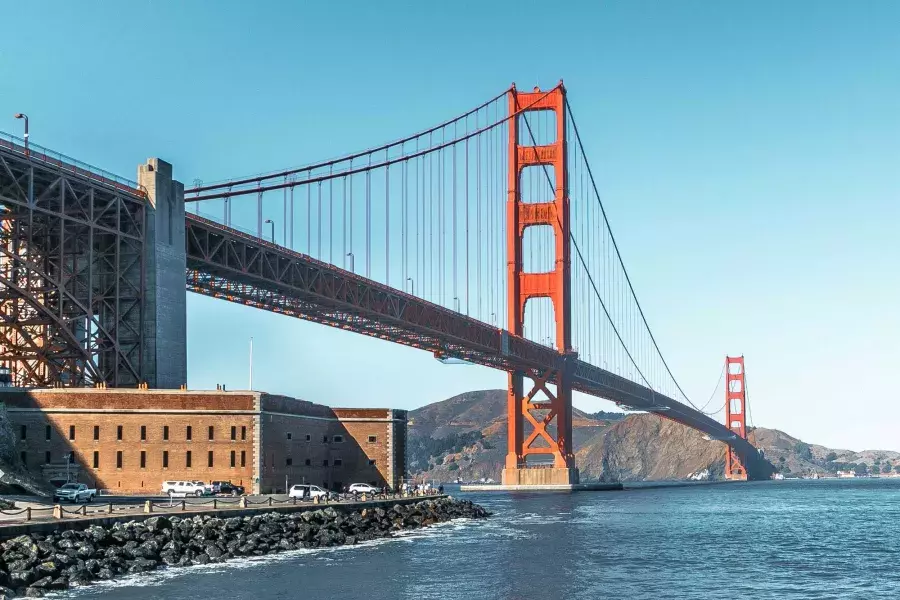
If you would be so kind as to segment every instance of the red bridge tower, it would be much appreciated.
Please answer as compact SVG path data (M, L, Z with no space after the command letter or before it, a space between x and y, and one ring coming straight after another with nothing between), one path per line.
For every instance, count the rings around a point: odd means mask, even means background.
M508 452L502 478L503 485L571 485L579 483L572 448L572 390L568 366L575 355L571 346L569 207L566 160L566 114L565 89L561 83L549 91L518 92L513 85L508 94L509 106L507 233L508 281L508 330L518 336L524 336L525 303L534 298L548 298L552 301L555 318L556 342L560 355L556 365L541 373L509 373L508 394ZM553 229L555 242L554 269L544 273L524 272L522 247L525 230L533 226L548 226ZM527 203L522 199L521 178L523 169L532 166L544 167L555 176L553 197ZM529 111L552 111L555 115L556 136L554 141L545 145L521 145L518 140L531 138L524 116ZM525 395L523 385L525 375L535 383ZM553 391L547 384L552 378L557 382ZM525 422L529 424L529 434L525 435ZM538 460L529 464L529 458Z
M726 427L742 438L747 439L745 414L746 416L746 387L744 357L726 357ZM745 467L730 445L726 445L725 478L731 480L747 480L747 472Z

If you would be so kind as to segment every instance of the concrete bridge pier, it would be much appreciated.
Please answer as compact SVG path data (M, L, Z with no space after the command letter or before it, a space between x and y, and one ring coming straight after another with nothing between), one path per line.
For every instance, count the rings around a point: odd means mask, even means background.
M184 184L172 179L172 165L158 158L151 158L138 167L138 183L146 191L148 200L145 236L145 287L142 360L143 375L150 388L177 388L187 383L186 344L186 275Z

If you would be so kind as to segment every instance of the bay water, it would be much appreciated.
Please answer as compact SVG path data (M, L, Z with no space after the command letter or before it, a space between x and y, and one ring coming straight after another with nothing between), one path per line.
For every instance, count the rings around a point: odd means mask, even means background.
M900 598L900 479L826 480L736 483L631 489L619 492L541 493L460 493L451 485L446 491L480 503L496 514L486 521L456 521L377 542L331 549L294 551L274 556L156 572L68 591L56 596L111 600L195 600L205 598L419 600L564 599L638 598L643 599L851 599Z

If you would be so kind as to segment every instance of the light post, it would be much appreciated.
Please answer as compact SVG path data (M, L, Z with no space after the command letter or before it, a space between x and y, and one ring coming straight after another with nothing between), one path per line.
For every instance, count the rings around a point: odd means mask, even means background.
M72 452L71 454L71 452L64 454L64 458L66 462L66 482L68 483L70 479L69 470L69 465L71 461Z
M267 219L263 222L271 225L271 231L272 243L275 244L275 224L273 220L271 219Z
M411 288L410 294L415 297L415 282L413 278L409 277L408 276L407 280L410 284L410 290Z
M354 273L355 273L355 264L354 257L355 259L353 252L348 252L346 256L350 258L350 271Z
M455 303L455 308L456 312L460 313L460 300L458 297L454 297L453 299Z
M18 113L14 115L14 118L24 120L24 136L25 153L27 157L29 154L29 121L28 116L23 113Z

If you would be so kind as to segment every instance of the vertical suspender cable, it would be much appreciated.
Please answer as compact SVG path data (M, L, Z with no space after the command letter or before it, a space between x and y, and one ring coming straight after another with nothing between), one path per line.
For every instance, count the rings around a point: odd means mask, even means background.
M371 169L367 169L366 172L366 254L366 277L371 278L371 198ZM368 157L368 166L371 167L371 153Z
M322 186L320 181L317 185L318 206L317 211L318 230L317 237L317 258L322 260L323 256L322 251Z
M329 197L328 201L329 209L329 225L328 229L329 241L329 263L334 265L333 256L333 239L334 235L333 222L333 213L334 209L333 200L333 183L334 179L330 176L333 174L333 166L329 166Z
M457 146L455 142L451 147L452 155L452 220L452 272L453 280L452 289L454 300L452 301L458 305L453 308L458 308L459 302L457 284L457 208L456 204L457 188ZM457 137L456 124L454 124L454 141Z
M466 263L465 274L466 290L465 294L466 308L466 313L468 316L470 312L469 297L469 248L470 244L469 229L469 140L467 136L465 143L465 223L465 247ZM466 121L466 131L468 134L468 115Z
M311 255L311 222L312 224L311 215L311 185L307 185L307 192L308 190L307 199L307 255Z
M348 231L349 235L348 250L348 254L344 259L351 258L351 265L355 272L355 256L353 253L353 189L353 179L351 174L350 179L349 210L349 220ZM350 165L350 170L352 173L352 159Z
M487 321L487 315L483 312L481 292L483 288L483 283L481 275L482 259L482 247L483 243L482 234L482 227L481 190L482 186L481 175L481 149L483 136L480 134L475 138L476 144L476 284L475 289L476 289L478 308L478 318L483 321ZM480 129L479 120L479 112L476 112L476 130Z
M388 164L385 169L385 275L385 283L390 286L390 198L390 167ZM387 149L385 160L387 163Z

